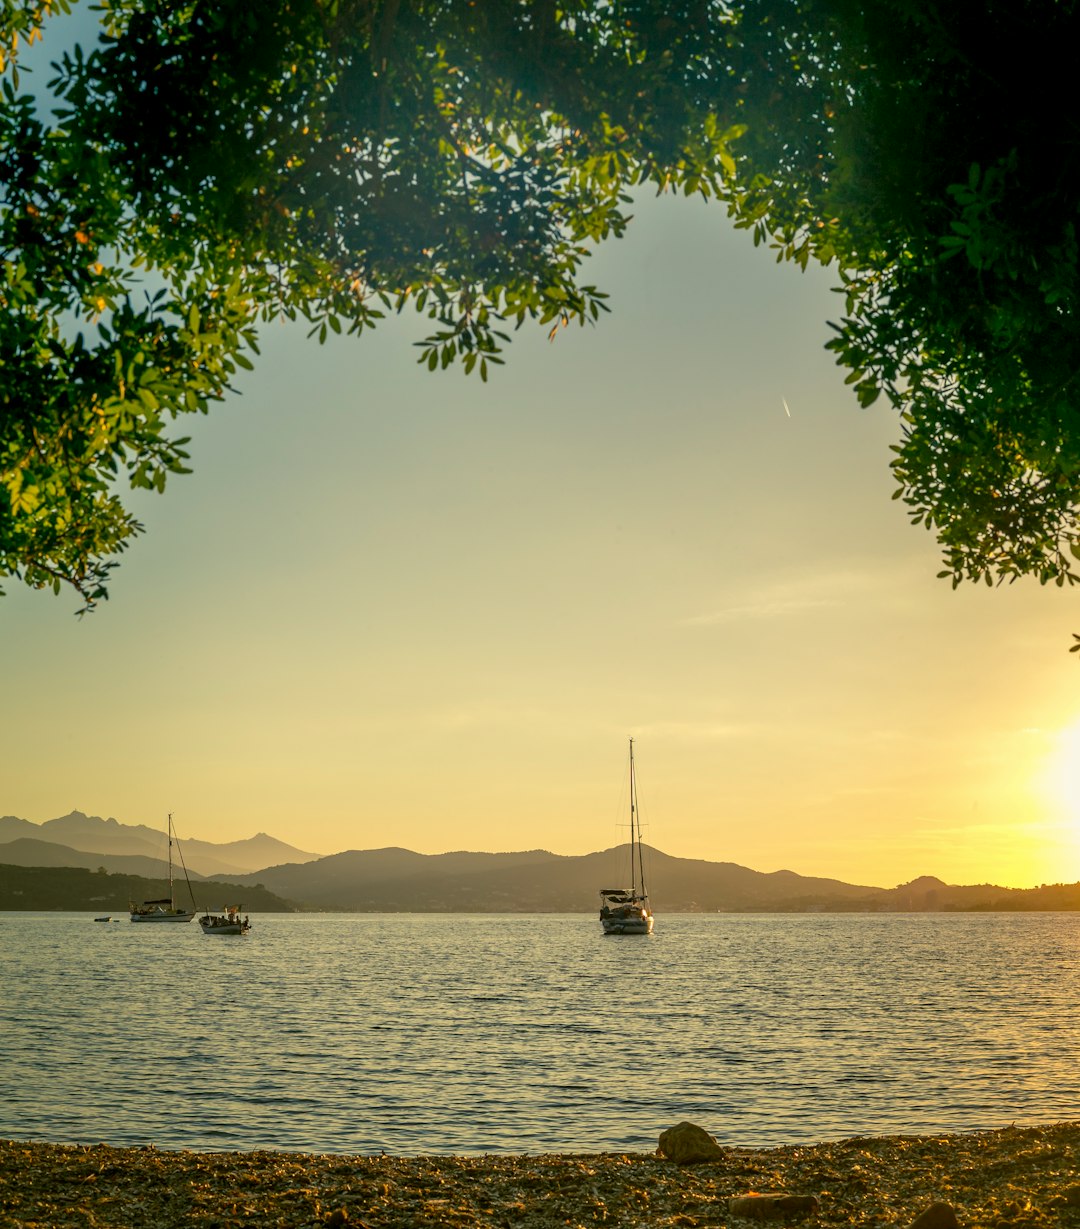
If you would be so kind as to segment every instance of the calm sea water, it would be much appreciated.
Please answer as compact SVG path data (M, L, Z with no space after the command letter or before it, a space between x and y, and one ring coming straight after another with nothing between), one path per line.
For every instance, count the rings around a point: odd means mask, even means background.
M255 915L250 936L205 937L197 927L93 923L88 914L0 914L0 1138L205 1149L265 1148L337 1153L426 1154L654 1149L659 1131L683 1118L697 1121L725 1143L755 1146L872 1134L962 1130L1080 1118L1080 915L660 916L652 937L603 937L593 916Z

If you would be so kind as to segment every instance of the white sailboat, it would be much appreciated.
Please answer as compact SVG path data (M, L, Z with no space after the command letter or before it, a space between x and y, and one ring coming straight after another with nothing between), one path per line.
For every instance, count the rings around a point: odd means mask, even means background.
M165 899L143 901L140 905L129 901L129 916L132 923L189 922L195 918L194 900L192 896L192 909L186 910L176 906L174 896L172 851L174 838L171 812L168 818L168 851L169 897ZM189 894L191 889L188 881Z
M636 779L634 764L633 742L630 738L630 824L631 888L601 889L600 919L604 934L649 934L653 932L654 920L646 890L642 856L640 818L638 813Z

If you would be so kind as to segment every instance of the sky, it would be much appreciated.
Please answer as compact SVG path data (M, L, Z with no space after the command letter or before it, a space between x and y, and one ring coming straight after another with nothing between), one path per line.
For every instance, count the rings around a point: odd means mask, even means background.
M627 740L633 736L645 841L669 854L890 887L919 875L1022 887L1080 878L1080 664L1067 650L1080 626L1076 595L1031 581L1004 588L950 587L933 536L909 523L888 467L899 424L884 406L861 410L824 347L841 307L834 271L778 265L713 204L644 195L627 237L600 248L586 276L611 294L612 313L591 329L523 329L488 382L415 364L425 321L405 314L367 335L318 344L299 326L266 326L256 367L209 417L184 421L195 473L129 499L148 530L123 557L106 604L79 620L77 600L8 583L0 605L0 812L40 822L74 810L162 828L170 811L180 838L226 842L265 832L311 853L398 845L421 852L537 849L580 855L625 841Z

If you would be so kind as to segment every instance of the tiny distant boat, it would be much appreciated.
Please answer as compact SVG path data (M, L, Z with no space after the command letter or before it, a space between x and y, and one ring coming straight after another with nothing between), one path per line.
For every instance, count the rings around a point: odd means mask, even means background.
M631 888L601 889L600 919L604 934L652 934L655 919L650 908L643 869L640 820L638 812L636 778L634 764L633 739L630 739L630 828Z
M105 916L101 916L94 919L95 922L100 922L107 923L113 921L110 915Z
M213 914L207 913L198 920L204 934L225 935L242 935L248 933L250 929L250 923L247 915L241 918L240 914L243 906L224 906L222 914Z
M188 910L179 907L175 904L173 881L173 865L172 852L174 840L172 817L171 812L168 817L168 839L169 898L145 901L140 904L129 902L129 915L131 923L155 923L190 922L195 918L194 898L192 893L192 908ZM191 894L190 879L187 886ZM183 866L183 857L181 852L180 857ZM186 866L183 867L187 878Z

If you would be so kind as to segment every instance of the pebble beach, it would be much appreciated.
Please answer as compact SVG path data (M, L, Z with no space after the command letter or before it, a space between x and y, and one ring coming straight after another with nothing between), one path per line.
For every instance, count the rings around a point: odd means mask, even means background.
M0 1141L0 1224L11 1229L303 1229L320 1226L414 1229L421 1226L494 1226L503 1229L604 1226L613 1229L748 1225L746 1195L811 1195L812 1210L788 1211L761 1199L757 1214L771 1223L834 1226L905 1226L952 1209L959 1225L1006 1229L1080 1225L1080 1122L947 1135L864 1137L811 1145L755 1149L723 1147L708 1163L678 1164L658 1154L632 1153L395 1157L272 1152L205 1152Z

